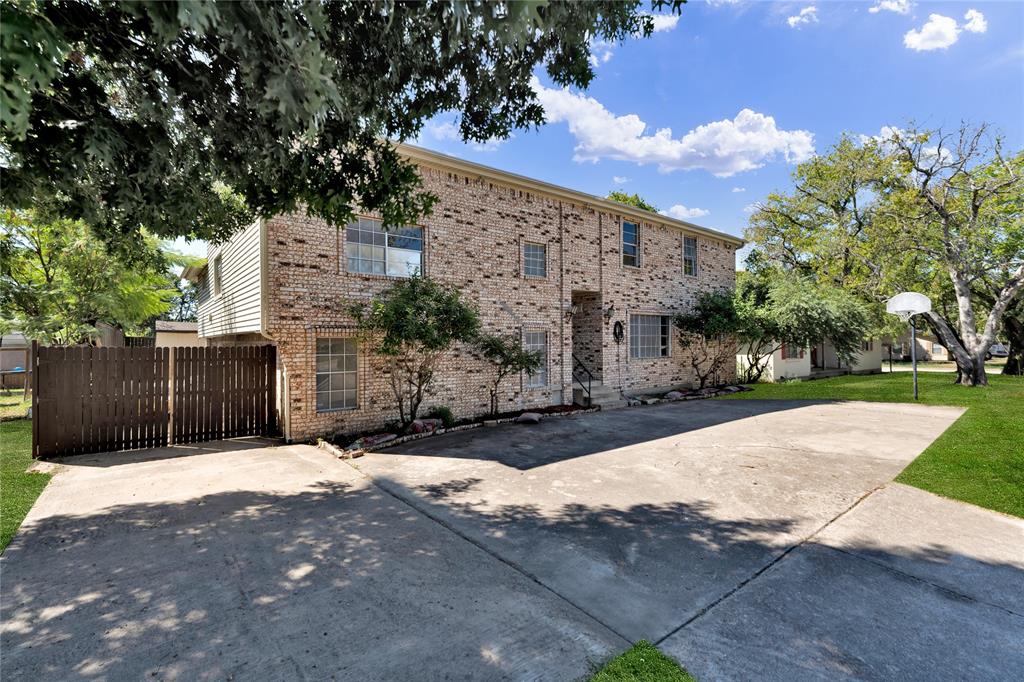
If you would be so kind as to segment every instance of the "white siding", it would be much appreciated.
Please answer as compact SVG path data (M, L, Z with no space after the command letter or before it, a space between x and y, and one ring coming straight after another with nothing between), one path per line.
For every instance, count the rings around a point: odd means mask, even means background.
M206 271L199 285L199 301L198 314L199 336L205 337L245 333L260 332L262 317L261 274L262 252L262 221L257 221L222 244L209 247ZM219 296L213 293L214 263L219 255L221 268L221 290Z

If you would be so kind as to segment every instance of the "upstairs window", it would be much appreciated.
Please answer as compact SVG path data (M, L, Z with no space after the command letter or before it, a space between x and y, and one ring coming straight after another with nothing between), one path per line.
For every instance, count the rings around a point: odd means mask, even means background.
M218 297L221 293L222 287L222 259L221 255L217 255L213 260L212 267L212 275L213 295Z
M630 315L630 358L656 358L669 357L671 320L669 316L653 315Z
M684 274L688 276L696 276L698 271L698 261L697 240L695 237L683 236L683 264Z
M533 374L527 376L526 386L529 388L537 388L546 386L548 383L548 336L546 331L527 331L524 335L524 349L528 351L535 352L540 355L540 364L538 370Z
M640 262L639 245L639 228L638 224L627 221L622 221L621 225L622 239L622 262L623 266L639 267Z
M348 271L354 273L384 275L399 277L407 277L423 273L423 229L415 226L390 227L385 231L381 221L365 218L360 218L346 227L346 250Z
M543 278L547 276L546 265L546 244L528 243L523 244L523 272L526 277L538 277Z

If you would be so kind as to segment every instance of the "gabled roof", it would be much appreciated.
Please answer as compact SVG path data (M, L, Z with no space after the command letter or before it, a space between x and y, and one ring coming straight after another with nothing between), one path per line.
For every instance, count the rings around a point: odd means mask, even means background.
M723 232L641 209L604 198L472 162L402 142L397 146L400 153L416 163L455 171L517 186L537 194L590 206L609 212L643 221L660 224L718 239L738 247L744 244L744 239Z

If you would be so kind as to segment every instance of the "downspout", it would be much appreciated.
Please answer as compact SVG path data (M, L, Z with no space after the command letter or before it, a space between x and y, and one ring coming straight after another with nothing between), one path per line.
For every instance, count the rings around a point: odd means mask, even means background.
M270 309L269 292L269 257L267 220L261 216L258 220L259 226L260 286L260 335L272 343L276 342L269 330ZM286 367L282 361L281 353L277 352L277 366L275 374L277 389L276 393L277 399L278 421L286 442L291 442L289 387Z

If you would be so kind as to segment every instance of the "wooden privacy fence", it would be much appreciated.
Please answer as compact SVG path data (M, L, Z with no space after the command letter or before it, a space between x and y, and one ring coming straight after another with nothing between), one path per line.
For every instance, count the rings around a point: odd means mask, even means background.
M32 375L33 457L41 457L144 448L252 435L276 435L276 349L272 346L203 347L39 347L33 343Z

